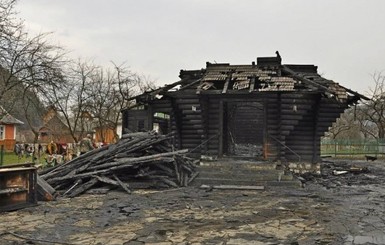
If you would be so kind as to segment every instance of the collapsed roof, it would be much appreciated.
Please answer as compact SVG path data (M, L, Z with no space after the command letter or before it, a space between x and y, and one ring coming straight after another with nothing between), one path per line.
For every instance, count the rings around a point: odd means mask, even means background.
M228 63L206 63L206 68L199 70L181 70L179 76L181 80L175 83L163 86L161 88L146 92L133 98L140 102L144 102L158 98L164 95L172 97L172 92L195 89L197 94L246 94L276 92L281 92L320 93L329 98L333 98L340 102L353 104L362 99L368 100L368 98L337 83L331 80L323 78L317 71L317 66L311 65L303 65L281 64L281 58L278 52L276 57L261 57L257 58L257 63L253 62L247 65L231 65Z

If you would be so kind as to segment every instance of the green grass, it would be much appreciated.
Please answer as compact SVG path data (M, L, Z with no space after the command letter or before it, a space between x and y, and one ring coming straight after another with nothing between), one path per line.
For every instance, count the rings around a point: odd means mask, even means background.
M11 164L26 163L31 163L32 161L32 157L27 157L23 156L22 158L18 159L18 157L15 153L11 152L5 152L3 156L3 166ZM45 161L45 154L41 156L41 158L36 160L35 163L36 164L43 164Z

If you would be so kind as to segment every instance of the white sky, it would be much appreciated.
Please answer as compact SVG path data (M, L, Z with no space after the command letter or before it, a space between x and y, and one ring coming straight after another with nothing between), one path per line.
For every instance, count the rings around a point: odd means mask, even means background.
M385 70L385 1L381 0L204 0L19 0L17 7L20 18L24 19L31 33L53 31L54 40L71 51L74 58L80 57L94 60L97 64L108 65L110 61L120 64L124 62L133 71L148 76L159 85L168 84L177 81L180 69L204 69L206 61L221 63L248 64L262 56L274 56L277 49L280 53L285 64L315 64L322 75L358 92L365 94L373 83L371 74Z

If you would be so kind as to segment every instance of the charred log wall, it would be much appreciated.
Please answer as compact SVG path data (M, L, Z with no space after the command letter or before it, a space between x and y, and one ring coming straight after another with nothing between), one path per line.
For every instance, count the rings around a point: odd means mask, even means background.
M205 125L207 133L206 139L209 140L207 146L207 151L205 154L216 156L218 156L220 151L220 138L222 134L222 132L220 132L220 120L223 120L223 114L220 115L220 98L216 97L210 97L205 101L207 101L207 105L206 109L208 110L207 115L207 124Z
M280 117L281 119L280 109L281 105L280 100L280 94L271 94L265 97L266 111L266 130L267 130L265 138L265 155L266 159L271 160L277 160L280 156L281 145L278 141L284 140L280 133Z
M297 97L295 98L291 95L285 95L282 113L282 124L286 130L282 131L283 135L285 135L285 144L287 147L284 152L285 159L293 161L299 161L297 160L317 162L320 157L320 139L332 124L348 106L332 99L320 98L319 95L305 95L301 98Z
M202 139L204 138L203 121L201 103L199 97L195 94L195 90L189 91L191 92L185 90L184 93L175 93L173 97L168 97L153 101L151 108L152 112L162 112L170 115L170 126L174 136L174 145L180 149L188 149L191 155L200 155Z
M263 103L264 122L262 127L254 130L263 130L263 157L267 160L285 159L292 161L317 161L320 155L320 139L332 124L348 106L335 100L322 97L318 94L310 94L283 93L279 92L273 93L238 95L210 95L196 94L195 90L185 91L178 93L174 93L172 98L168 97L153 101L147 110L139 110L125 111L125 122L124 126L133 131L138 128L139 121L144 119L147 130L151 130L154 112L162 112L170 115L170 129L174 135L174 145L179 149L189 149L194 156L206 155L221 156L227 153L229 141L228 132L228 104L233 105L239 103Z

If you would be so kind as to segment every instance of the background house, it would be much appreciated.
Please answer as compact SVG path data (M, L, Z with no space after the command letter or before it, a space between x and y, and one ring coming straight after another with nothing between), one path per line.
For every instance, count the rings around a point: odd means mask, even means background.
M51 107L47 108L46 112L43 118L43 122L44 124L40 127L39 132L39 143L48 143L51 141L61 144L71 143L75 142L68 127L59 117L55 108Z
M116 130L112 127L96 127L95 129L94 127L95 134L94 141L99 143L103 143L108 144L117 142L116 141Z
M74 143L74 140L68 127L59 117L57 112L54 107L49 107L46 112L43 118L44 124L40 127L39 132L39 143L48 143L51 141L61 144ZM82 115L83 119L87 125L86 126L87 130L80 132L78 131L74 133L76 138L79 140L86 136L87 134L91 134L95 143L115 143L116 139L115 140L116 131L112 126L108 127L93 127L94 123L92 117L89 113L83 113Z
M23 122L17 119L11 115L0 106L0 146L4 146L4 150L9 151L13 151L16 141L17 126L25 124Z
M277 52L277 57L263 57L257 58L257 63L253 62L245 65L215 64L207 63L206 68L197 70L181 70L180 75L180 81L149 92L144 93L134 98L137 106L123 110L123 131L128 132L148 130L161 127L163 132L171 132L174 137L174 143L177 148L184 149L189 149L191 154L195 156L207 155L218 157L226 156L269 160L298 161L308 161L317 162L320 158L320 139L345 109L354 104L365 97L330 80L321 77L317 72L317 67L313 65L294 65L281 63L281 58Z

